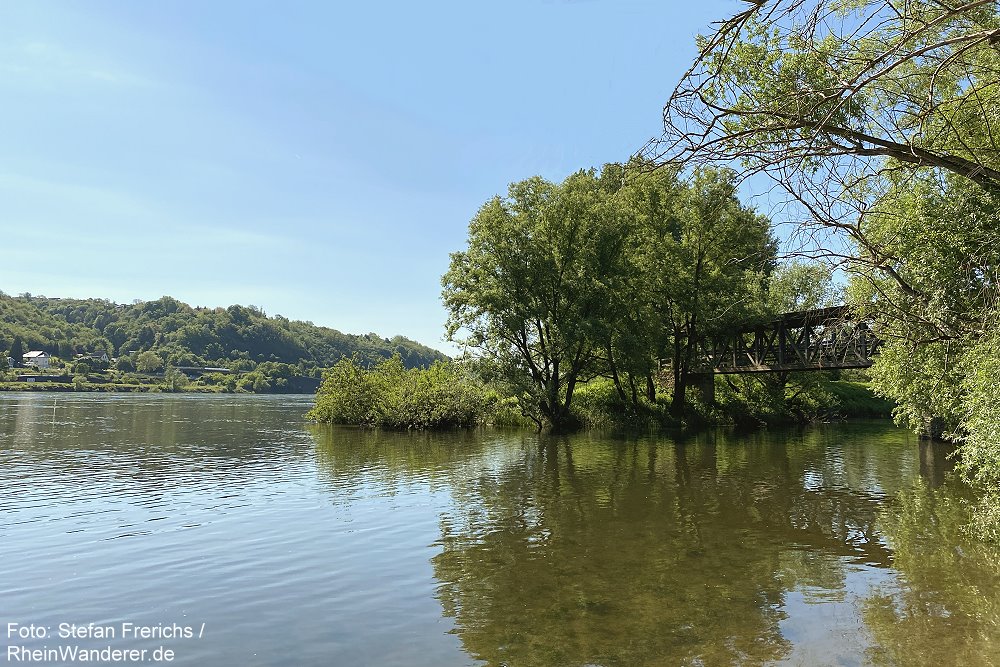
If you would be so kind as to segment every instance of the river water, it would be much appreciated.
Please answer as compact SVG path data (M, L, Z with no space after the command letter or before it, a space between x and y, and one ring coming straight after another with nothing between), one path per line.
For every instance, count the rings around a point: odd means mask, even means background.
M76 664L80 649L108 664L241 665L569 666L714 665L1000 665L1000 551L964 536L970 501L941 450L881 422L735 435L721 430L686 438L597 435L549 438L526 432L481 431L444 434L388 434L310 425L302 417L311 404L307 397L54 394L0 394L0 664Z

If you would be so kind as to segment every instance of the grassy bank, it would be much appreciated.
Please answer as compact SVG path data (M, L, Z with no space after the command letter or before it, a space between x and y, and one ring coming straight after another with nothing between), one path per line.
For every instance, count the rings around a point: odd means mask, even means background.
M876 396L865 382L840 380L830 382L829 389L836 401L836 406L845 418L891 418L894 405L891 401Z

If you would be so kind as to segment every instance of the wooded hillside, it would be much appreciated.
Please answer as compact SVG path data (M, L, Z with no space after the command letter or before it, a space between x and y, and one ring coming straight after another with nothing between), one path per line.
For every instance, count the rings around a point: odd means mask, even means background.
M270 361L296 365L305 373L314 368L331 366L341 358L356 355L364 362L369 363L388 358L397 352L407 367L423 366L446 357L442 353L401 336L386 339L376 334L352 335L308 322L290 320L281 316L269 317L256 306L233 305L226 308L193 307L168 296L153 301L119 304L103 299L61 299L25 294L13 297L0 293L0 350L9 351L16 338L20 338L24 350L43 350L64 359L71 359L74 354L106 351L112 357L135 357L142 352L152 350L169 366L221 366L248 371L261 362Z

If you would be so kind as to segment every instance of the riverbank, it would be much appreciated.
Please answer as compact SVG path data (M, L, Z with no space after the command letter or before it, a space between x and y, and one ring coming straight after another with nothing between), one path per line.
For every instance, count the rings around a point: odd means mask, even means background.
M668 387L657 387L652 401L643 391L628 392L608 378L596 378L576 386L567 418L562 419L562 430L600 429L699 428L715 425L734 424L745 427L844 420L850 418L890 418L893 404L875 396L863 381L840 379L825 373L800 373L785 378L763 373L756 376L716 376L713 393L691 392L680 415L673 408ZM529 427L542 428L549 420L525 394L518 398L515 387L498 380L488 380L489 374L472 365L440 361L425 369L408 369L396 358L368 367L346 358L339 362L325 374L309 418L317 422L392 430L433 429L479 426Z

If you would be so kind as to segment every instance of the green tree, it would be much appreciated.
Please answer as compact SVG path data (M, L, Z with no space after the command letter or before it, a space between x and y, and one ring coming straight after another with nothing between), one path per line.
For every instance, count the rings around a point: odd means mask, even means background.
M138 354L136 361L136 370L143 373L153 373L163 368L164 366L162 358L154 352L150 351L146 351Z
M24 353L24 349L21 337L19 336L15 336L12 343L9 353L9 355L13 360L15 367L22 365L22 358Z
M164 372L163 384L166 389L174 392L181 391L187 387L190 382L188 377L182 372L175 368L171 367Z
M317 393L316 404L309 417L318 421L393 429L419 429L470 426L485 420L486 399L482 384L463 367L453 362L438 362L425 369L407 369L398 355L366 369L354 359L343 359L325 374L323 383Z
M945 3L924 0L902 3L885 0L770 0L755 2L699 41L700 54L665 106L665 135L648 146L648 157L693 163L740 161L747 172L768 175L787 196L785 211L802 223L803 240L821 254L843 260L853 275L851 297L874 319L884 343L872 373L876 390L898 402L897 419L918 431L948 434L961 442L966 471L981 480L1000 480L1000 448L992 425L1000 412L1000 397L976 370L1000 365L1000 349L993 334L1000 319L998 283L1000 235L1000 49L1000 15L996 0Z
M976 369L1000 364L1000 353L994 333L1000 317L997 272L1000 268L1000 197L954 175L942 180L931 174L901 182L893 186L892 194L866 215L860 226L868 241L854 267L852 297L875 319L884 343L872 371L875 389L898 402L898 421L916 430L935 433L948 432L980 443L993 416L1000 414L1000 400L990 386L975 380L982 377ZM975 455L967 463L1000 471L1000 459ZM895 257L888 266L894 275L871 265L875 257ZM968 447L965 454L984 453L988 448Z
M597 354L608 335L607 307L624 272L622 247L629 233L629 224L619 209L611 205L594 171L580 171L557 185L536 177L510 185L506 198L494 197L482 207L470 223L467 250L452 254L449 271L442 277L444 303L449 312L447 336L491 358L497 374L521 401L526 413L558 430L572 425L570 408L576 386L590 376Z
M123 372L130 373L136 371L135 365L130 357L126 356L121 356L115 363L115 368Z
M791 261L779 265L768 280L767 305L770 313L777 314L830 307L842 303L843 297L833 283L831 269L826 265L814 262Z
M735 173L727 171L700 170L693 176L681 202L680 228L676 238L676 264L660 270L674 269L662 285L672 337L671 357L674 379L672 409L677 416L685 412L686 392L696 368L700 346L707 336L743 322L761 312L761 286L764 276L773 269L777 245L772 235L769 220L740 203L737 197Z
M656 397L656 376L659 372L660 360L668 357L670 333L663 295L665 284L675 273L679 259L677 249L682 225L680 218L685 187L676 170L667 168L653 169L651 165L634 161L626 165L607 165L602 173L602 180L609 191L614 192L614 202L632 222L633 232L623 247L625 268L617 289L610 294L607 311L609 323L604 363L621 403L630 401L634 409L639 407L639 387L644 385L645 399L653 402Z

